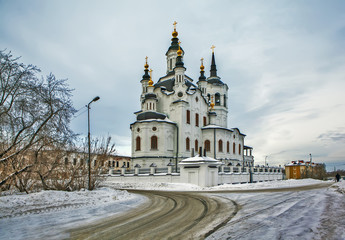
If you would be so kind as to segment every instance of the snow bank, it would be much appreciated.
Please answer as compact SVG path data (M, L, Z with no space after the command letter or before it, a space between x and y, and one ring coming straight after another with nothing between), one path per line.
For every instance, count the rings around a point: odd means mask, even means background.
M149 190L172 191L206 191L229 190L235 190L258 189L288 188L291 187L305 186L315 184L324 183L324 181L312 179L302 179L298 180L292 179L290 180L284 180L265 182L254 183L238 184L227 184L211 187L201 187L193 184L183 183L119 183L105 182L104 186L106 186L121 189L138 189Z
M18 216L23 214L38 213L42 211L57 211L63 208L69 207L70 208L80 208L86 206L91 206L108 204L118 200L120 201L129 199L134 196L126 191L115 190L108 188L102 188L92 191L85 190L73 192L57 191L43 191L35 193L27 194L16 193L16 194L4 196L0 197L0 218Z
M333 184L332 187L333 188L337 189L335 190L343 194L345 194L345 182L344 180L340 180L340 181Z

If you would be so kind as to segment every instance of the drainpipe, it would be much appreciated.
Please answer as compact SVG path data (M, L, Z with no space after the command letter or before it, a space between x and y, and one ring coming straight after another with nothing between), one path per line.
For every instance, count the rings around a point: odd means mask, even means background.
M176 152L175 167L175 172L177 173L178 160L179 146L179 129L177 124L175 125L176 127L176 131L177 129L176 134Z
M214 128L214 159L216 159L216 128Z

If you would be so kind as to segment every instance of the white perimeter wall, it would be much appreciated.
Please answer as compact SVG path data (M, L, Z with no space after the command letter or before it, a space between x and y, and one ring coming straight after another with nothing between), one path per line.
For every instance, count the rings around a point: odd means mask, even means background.
M115 175L110 175L106 178L106 182L112 183L189 183L185 181L183 182L179 175L175 174L172 175L162 174L149 175L147 174L139 174L137 177L132 174L128 174L123 176ZM250 177L249 173L218 173L218 185L225 184L248 183L250 182ZM257 182L279 180L283 179L283 173L274 173L264 172L262 173L252 173L253 182Z

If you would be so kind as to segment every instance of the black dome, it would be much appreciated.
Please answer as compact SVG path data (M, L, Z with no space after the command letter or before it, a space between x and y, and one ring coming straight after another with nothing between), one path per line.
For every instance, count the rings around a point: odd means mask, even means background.
M164 120L166 117L166 115L161 113L148 111L149 112L144 112L137 115L137 120L141 120L154 119L160 119Z

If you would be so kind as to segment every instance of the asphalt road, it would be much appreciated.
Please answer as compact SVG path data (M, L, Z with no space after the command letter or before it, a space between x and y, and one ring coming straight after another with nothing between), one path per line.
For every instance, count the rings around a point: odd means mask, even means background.
M130 192L143 195L147 197L148 201L133 210L108 218L102 220L70 231L71 239L170 239L203 239L210 235L228 223L237 213L241 207L235 201L212 194L229 193L252 192L273 192L296 191L302 191L327 187L329 184L317 184L301 187L265 190L214 191L210 192L179 192L159 191L127 190ZM276 199L275 205L283 204L286 200L285 198L280 202Z
M200 193L184 192L150 191L130 190L128 192L138 193L147 197L148 201L141 205L137 208L125 213L90 224L70 231L71 239L167 239L203 239L228 222L232 217L236 215L238 208L237 204L233 201L222 197L209 195L207 196Z

